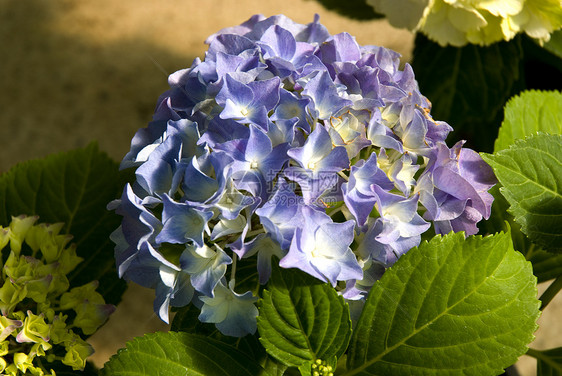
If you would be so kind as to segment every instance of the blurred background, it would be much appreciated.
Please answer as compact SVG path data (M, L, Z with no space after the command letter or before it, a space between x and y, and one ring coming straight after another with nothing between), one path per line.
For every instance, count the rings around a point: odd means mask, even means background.
M118 162L129 149L130 140L138 128L145 127L150 119L158 96L167 89L167 76L177 70L190 66L195 57L203 57L207 46L203 43L208 36L222 28L237 25L257 13L269 16L282 13L300 23L312 22L315 13L332 34L346 31L355 36L359 44L381 45L402 53L404 63L410 61L414 37L409 31L393 29L386 21L353 21L328 10L314 0L240 0L236 1L216 0L169 0L165 2L153 0L0 0L0 174L18 162L84 146L93 141ZM131 284L116 312L105 326L90 339L96 350L93 360L99 367L130 339L148 332L169 329L152 312L153 292ZM534 347L538 349L560 346L557 340L562 330L553 319L562 313L562 300L559 295L540 320L549 320L548 333L538 332ZM521 375L533 375L535 365L531 358L523 357L518 365Z

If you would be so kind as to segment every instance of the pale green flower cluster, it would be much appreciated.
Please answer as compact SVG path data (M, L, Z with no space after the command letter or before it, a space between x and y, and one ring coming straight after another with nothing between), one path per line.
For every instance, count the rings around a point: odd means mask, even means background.
M38 217L21 216L15 217L7 228L0 227L0 243L2 272L0 278L0 374L5 375L55 375L54 370L47 371L41 362L60 361L76 370L83 369L87 358L93 353L92 347L78 334L78 330L87 335L94 333L106 320L116 307L105 304L103 297L96 291L97 281L69 290L70 285L67 276L82 260L76 253L75 244L68 245L72 236L60 234L63 224L46 225L42 224L35 225Z
M562 1L558 0L367 0L377 11L385 15L393 26L399 27L422 32L441 45L463 46L468 43L482 45L488 45L502 40L509 41L519 33L525 33L543 43L548 41L552 32L562 28Z

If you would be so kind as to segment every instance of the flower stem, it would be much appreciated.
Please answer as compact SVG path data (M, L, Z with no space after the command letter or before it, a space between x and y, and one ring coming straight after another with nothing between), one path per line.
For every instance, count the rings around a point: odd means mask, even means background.
M552 283L544 292L539 299L540 301L541 299L542 304L540 309L543 310L557 294L562 288L562 275L559 275Z
M264 229L262 228L259 229L251 231L246 234L246 238L250 238L250 237L264 233L265 233Z
M236 253L233 253L232 262L232 266L230 278L229 284L230 283L231 283L233 287L235 284L235 277L237 262L237 258L238 258Z

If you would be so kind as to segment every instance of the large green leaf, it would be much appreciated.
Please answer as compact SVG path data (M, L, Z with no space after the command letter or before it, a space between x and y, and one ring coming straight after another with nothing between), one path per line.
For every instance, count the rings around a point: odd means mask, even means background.
M528 355L535 357L537 360L537 376L562 376L562 347L541 351L533 350L529 350Z
M532 274L531 264L525 260L522 254L514 250L509 232L486 237L472 236L465 240L463 232L434 238L409 251L396 262L372 288L354 332L348 352L348 372L344 375L496 375L527 351L526 345L534 338L540 303L537 299L536 279Z
M118 170L118 164L98 149L97 144L91 144L85 148L53 155L43 159L33 160L19 164L0 176L0 225L6 226L13 216L23 214L39 216L41 222L49 223L64 222L64 232L73 235L73 240L77 245L77 254L85 260L68 276L72 286L78 286L96 279L101 283L98 290L109 303L117 304L127 285L118 278L115 269L113 245L109 238L110 233L119 226L120 218L106 209L108 203L118 197L123 185L122 176Z
M351 333L351 323L348 305L343 300L330 285L322 282L299 270L293 269L280 269L277 265L274 269L271 278L259 304L258 328L261 341L267 351L272 357L289 366L298 367L305 363L319 359L326 360L335 356L340 357L345 350L349 341Z
M506 231L510 228L514 248L524 254L526 259L533 264L533 273L537 278L537 282L540 283L556 278L562 274L562 254L544 251L543 249L529 240L521 231L521 226L515 222L513 216L506 211L509 209L509 204L499 191L499 185L496 185L489 191L494 197L490 218L478 224L480 234L493 234L497 232Z
M541 132L553 134L562 134L562 93L554 91L526 91L520 95L510 99L505 108L505 116L497 138L494 147L495 152L506 149L518 139L523 139L528 136Z
M207 337L181 332L169 332L165 333L159 332L136 338L128 342L125 349L119 350L102 369L100 374L110 376L129 375L127 376L142 375L153 376L157 375L174 376L201 376L206 375L221 376L246 376L265 375L265 371L253 360L249 358L243 353L231 346Z
M537 282L540 283L548 281L562 275L562 253L554 253L545 251L539 247L530 249L532 250L526 254L526 259L530 261L533 265L533 272L537 278Z
M468 140L468 145L480 151L491 151L498 131L504 104L517 90L516 83L520 77L520 62L522 58L522 47L518 37L509 42L501 42L485 47L470 44L461 48L440 46L419 33L416 38L412 65L422 93L433 103L432 115L435 119L447 121L454 129L449 141Z
M521 229L531 240L547 250L562 250L562 135L539 134L518 141L508 149L503 150L492 155L482 154L484 160L490 164L503 187L500 190L510 204L510 212L515 216L515 221L521 225Z

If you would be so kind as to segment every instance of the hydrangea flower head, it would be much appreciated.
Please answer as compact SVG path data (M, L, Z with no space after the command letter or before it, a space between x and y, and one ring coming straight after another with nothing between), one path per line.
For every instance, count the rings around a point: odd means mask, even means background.
M182 306L192 302L201 308L200 321L214 323L223 334L241 336L255 332L259 286L268 283L274 261L284 268L297 268L335 287L348 299L361 300L379 276L403 254L420 243L421 234L433 227L435 232L464 231L472 234L476 222L489 216L490 200L487 191L494 183L493 171L460 143L450 150L444 141L452 127L431 117L429 101L420 93L411 68L408 64L401 71L399 54L379 46L361 46L347 33L331 35L317 18L305 26L280 15L267 18L257 15L238 26L220 31L207 39L209 47L204 60L196 59L190 67L176 72L169 77L170 89L159 98L153 120L136 134L121 167L136 167L136 181L125 187L121 198L110 205L124 220L112 236L119 273L123 277L156 290L155 311L167 322L169 306ZM447 181L461 182L457 189Z
M549 41L551 33L562 27L562 7L559 0L404 0L367 0L375 9L388 17L390 23L395 26L423 32L431 39L443 46L447 45L462 46L468 43L483 45L487 45L504 40L509 41L517 34L523 32L542 43Z
M63 227L61 223L49 225L36 223L38 216L19 216L13 218L9 226L5 228L0 227L0 249L4 263L0 277L0 372L4 375L16 376L25 374L42 375L54 375L54 371L49 371L44 368L45 363L37 358L44 357L47 362L59 361L75 370L85 369L86 360L94 351L79 333L86 335L93 334L116 308L112 305L106 304L102 296L96 291L97 281L69 290L70 285L67 276L82 260L76 253L76 246L69 243L71 236L60 233ZM73 317L72 322L66 322L69 316Z

